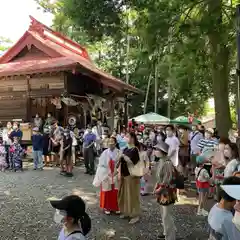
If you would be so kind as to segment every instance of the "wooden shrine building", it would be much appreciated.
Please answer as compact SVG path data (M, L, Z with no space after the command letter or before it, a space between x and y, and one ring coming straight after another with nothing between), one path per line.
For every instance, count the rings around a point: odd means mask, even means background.
M78 115L86 125L90 117L100 111L108 117L114 117L115 101L124 96L127 92L134 93L140 92L135 87L131 86L99 69L94 64L90 58L86 49L59 33L49 28L32 17L31 17L31 24L29 28L13 47L11 47L0 59L0 121L8 121L14 119L21 119L25 122L30 122L34 115L38 112L43 118L49 111L61 121L66 123L66 117L72 114Z

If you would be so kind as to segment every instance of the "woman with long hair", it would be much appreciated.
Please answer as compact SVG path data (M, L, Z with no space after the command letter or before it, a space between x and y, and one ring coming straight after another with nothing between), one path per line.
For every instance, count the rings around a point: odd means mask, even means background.
M231 142L231 143L225 145L224 152L224 156L227 161L226 167L224 171L224 178L232 176L235 172L240 171L240 166L239 155L238 148L236 144Z
M117 162L121 156L120 151L117 147L117 141L115 137L110 137L108 142L109 148L105 149L99 158L99 162L95 177L93 183L94 187L101 187L100 196L100 208L104 210L105 214L109 215L112 212L118 213L119 211L117 199L118 191L118 180L117 167L116 169Z
M140 161L139 152L138 148L139 144L135 133L131 132L127 136L128 147L124 149L121 157L119 162L120 184L118 195L118 201L119 207L121 214L120 218L130 218L130 224L133 224L139 221L140 207L140 201L139 197L140 187L140 177L132 176L130 173L129 169L135 165Z

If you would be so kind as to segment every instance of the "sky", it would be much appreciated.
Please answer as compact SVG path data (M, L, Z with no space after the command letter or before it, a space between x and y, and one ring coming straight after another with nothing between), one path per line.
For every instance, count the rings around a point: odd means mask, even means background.
M28 28L30 23L29 15L31 15L39 21L43 23L48 26L51 26L52 20L52 15L47 13L45 13L40 9L38 9L38 5L36 4L34 0L1 0L0 23L0 36L3 37L9 38L14 42L16 42L24 33Z

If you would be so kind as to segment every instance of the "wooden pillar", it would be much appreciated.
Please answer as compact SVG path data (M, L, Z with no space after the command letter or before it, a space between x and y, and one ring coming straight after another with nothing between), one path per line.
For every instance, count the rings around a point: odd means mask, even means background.
M25 120L28 122L31 122L32 118L31 105L30 90L30 76L27 76L27 88L26 97L27 113L26 115L27 119L22 119Z
M83 123L85 130L87 126L87 113L86 109L83 108Z
M113 97L110 101L110 126L109 126L111 130L111 132L114 128L114 114L115 100Z
M67 126L68 124L68 104L67 106L64 102L63 104L62 107L63 105L64 117L64 125ZM64 83L64 88L68 93L68 82L67 73L66 75L63 71L61 74L61 78L63 79Z

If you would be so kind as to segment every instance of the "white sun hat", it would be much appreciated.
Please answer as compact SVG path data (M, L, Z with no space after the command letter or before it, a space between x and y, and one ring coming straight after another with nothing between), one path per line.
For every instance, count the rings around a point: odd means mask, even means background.
M240 185L221 185L221 188L231 197L237 200L240 200Z

